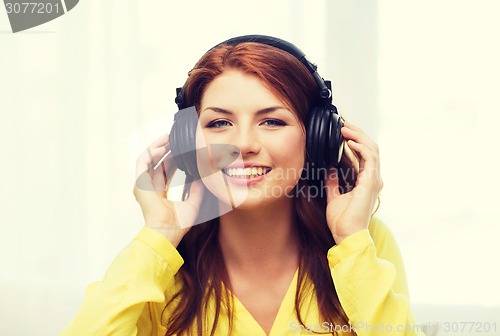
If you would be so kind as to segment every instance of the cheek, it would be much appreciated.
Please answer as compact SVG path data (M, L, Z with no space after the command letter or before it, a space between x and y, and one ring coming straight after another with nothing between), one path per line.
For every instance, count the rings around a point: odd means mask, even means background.
M232 144L223 143L215 137L206 136L199 127L196 136L196 144L197 150L196 152L198 168L201 176L206 176L218 172L222 169L239 160L242 162L240 152L238 147Z
M287 136L282 138L280 142L281 151L281 156L285 158L291 162L304 161L305 147L306 142L305 139L305 135L301 132L291 132Z
M301 132L292 132L286 136L273 142L272 152L271 154L274 158L275 163L279 165L281 178L287 180L296 182L300 176L305 163L305 135Z
M201 148L206 147L207 142L206 137L206 136L203 131L199 124L198 125L196 132L196 146L197 148Z
M196 133L196 156L198 168L201 177L208 176L214 173L214 169L212 161L210 157L210 154L207 147L207 143L204 136L199 126Z

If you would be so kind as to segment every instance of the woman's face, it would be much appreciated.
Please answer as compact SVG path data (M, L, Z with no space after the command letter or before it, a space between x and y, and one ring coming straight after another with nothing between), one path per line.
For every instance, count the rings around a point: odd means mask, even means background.
M305 142L305 133L303 124L297 119L296 115L255 76L246 74L237 70L226 70L207 86L202 99L199 114L199 127L197 133L197 148L209 147L208 155L198 155L198 167L204 184L218 199L226 204L240 208L250 208L269 204L279 199L291 198L293 189L299 180L304 164Z

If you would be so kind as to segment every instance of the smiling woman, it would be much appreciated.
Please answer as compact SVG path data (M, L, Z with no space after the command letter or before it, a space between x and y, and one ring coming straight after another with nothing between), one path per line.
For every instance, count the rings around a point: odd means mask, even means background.
M203 56L191 72L177 99L180 108L171 133L155 141L138 160L139 177L134 192L145 218L145 227L111 266L104 280L91 285L81 310L66 331L66 335L112 334L139 335L284 335L323 333L338 335L370 335L391 333L395 335L419 335L409 304L405 273L396 243L389 231L373 214L378 195L382 187L377 146L359 127L338 118L327 83L317 73L315 68L290 44L275 38L256 36L241 38L218 45ZM186 172L187 181L182 202L167 201L166 190L177 166ZM191 155L168 156L159 169L153 169L166 153L179 153L178 144L185 138L193 140ZM194 124L182 124L190 106L196 108ZM210 219L201 214L216 207L218 214ZM309 326L327 326L320 329Z

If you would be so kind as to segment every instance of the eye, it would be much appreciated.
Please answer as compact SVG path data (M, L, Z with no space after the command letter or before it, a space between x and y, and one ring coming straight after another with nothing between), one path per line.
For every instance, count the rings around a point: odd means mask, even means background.
M263 122L266 126L277 127L281 126L285 126L287 125L286 122L283 121L278 119L268 119Z
M206 125L206 128L220 128L225 127L230 125L230 123L228 121L224 120L216 120L211 122Z

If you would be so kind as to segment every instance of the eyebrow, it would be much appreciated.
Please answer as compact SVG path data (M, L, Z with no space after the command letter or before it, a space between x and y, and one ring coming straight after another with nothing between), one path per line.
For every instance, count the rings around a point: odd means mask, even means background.
M283 106L273 106L258 110L255 115L257 115L268 114L276 111L282 109L291 112L287 107ZM215 112L221 113L224 114L231 115L235 114L232 111L217 107L206 107L202 112L209 109Z

